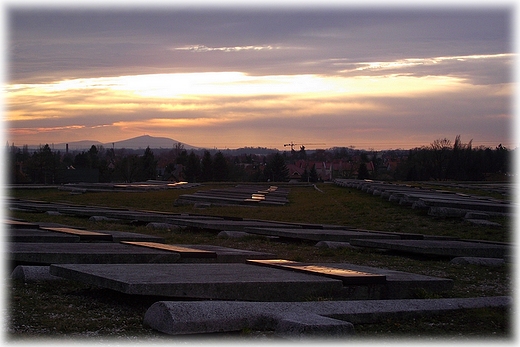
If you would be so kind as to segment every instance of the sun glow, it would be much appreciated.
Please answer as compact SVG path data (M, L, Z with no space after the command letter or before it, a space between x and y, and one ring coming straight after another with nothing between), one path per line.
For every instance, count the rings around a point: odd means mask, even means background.
M340 75L330 76L310 74L292 75L254 76L239 72L209 72L205 73L189 73L157 74L75 79L43 84L14 84L6 87L9 108L8 117L10 121L30 118L59 117L79 111L102 111L110 113L137 111L144 109L152 109L166 111L186 111L220 109L223 104L239 104L243 107L277 108L286 107L293 108L296 102L308 100L320 100L322 105L338 103L333 99L372 96L382 97L389 96L408 97L424 93L449 92L462 86L462 80L446 76L435 76L417 77L404 75L364 76L349 77Z

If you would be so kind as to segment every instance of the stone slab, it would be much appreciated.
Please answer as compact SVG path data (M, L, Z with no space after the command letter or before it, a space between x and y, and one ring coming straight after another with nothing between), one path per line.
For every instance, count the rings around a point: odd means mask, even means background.
M317 263L316 265L356 271L382 275L386 276L386 280L384 292L374 296L370 296L371 299L408 299L416 296L418 291L422 293L426 292L434 294L438 294L447 292L453 288L453 280L447 278L443 278L393 270L382 268L358 265L347 263Z
M176 204L190 204L198 202L207 202L213 204L228 204L249 205L253 204L274 205L282 206L286 204L286 202L282 202L275 200L270 200L264 199L264 200L249 198L241 198L221 196L200 195L192 194L185 194L187 195L182 195L176 200Z
M250 259L272 259L274 256L274 254L266 252L262 252L247 250L224 247L220 246L201 244L197 244L195 245L181 245L187 247L194 249L213 252L217 254L216 259L206 258L208 262L209 261L214 261L218 263L243 263ZM188 262L192 259L197 262L202 262L204 258L181 258L181 262Z
M45 230L37 229L21 229L17 228L8 230L8 234L7 239L8 242L36 242L43 243L47 242L52 243L62 242L67 243L80 241L80 236Z
M219 204L227 205L227 204L250 205L274 205L283 206L288 202L287 196L289 191L272 186L271 187L251 186L241 185L225 189L215 189L199 191L192 194L186 194L179 196L175 203L180 204L202 203Z
M268 260L249 260L245 263L284 269L323 276L341 280L344 285L373 284L377 284L386 283L386 277L385 275L359 271L348 269L343 269L335 267L306 263L302 263L283 259L270 259Z
M353 334L354 330L351 325L381 322L390 318L415 317L454 312L461 309L474 309L490 307L512 307L513 297L493 297L432 299L387 300L287 302L200 301L160 301L153 304L145 313L144 324L156 330L169 335L183 335L239 331L245 329L274 331L278 335L284 336L287 334L301 338L314 337L336 337ZM288 320L293 323L288 327L284 322Z
M58 232L75 235L79 236L81 241L112 241L112 235L105 233L96 232L73 228L67 227L42 227L42 229L54 232Z
M343 285L341 281L319 276L245 264L232 263L224 264L207 264L75 264L51 265L50 273L56 276L79 281L129 294L140 295L152 295L179 298L192 298L212 300L221 300L288 301L303 300L310 297L337 294L342 291Z
M467 265L467 264L483 266L492 267L499 267L504 266L506 262L504 259L494 258L471 257L456 257L458 258L454 258L449 262L452 264Z
M119 263L168 263L181 262L185 263L200 262L206 263L210 262L223 263L244 262L248 259L266 259L273 258L273 254L265 252L260 252L209 245L168 245L156 242L142 242L122 241L125 243L105 242L92 242L62 243L29 243L9 242L6 250L8 259L16 264L39 264L46 265L50 264L85 263L106 263L110 264ZM146 244L155 246L155 248L145 247Z
M84 242L68 243L21 243L14 242L7 243L5 252L7 260L16 264L36 264L40 265L59 264L99 264L136 263L174 263L180 260L180 256L178 253L167 251L109 242L83 243Z
M31 223L23 221L15 220L12 219L8 219L4 221L4 223L8 228L15 229L37 229L39 228L38 224Z
M111 235L113 242L132 241L149 242L161 243L165 243L164 237L160 237L151 235L129 232L124 231L102 230L95 230L95 232L98 232Z
M243 231L253 234L268 236L314 241L329 241L348 242L352 239L357 238L395 239L400 239L399 235L394 235L386 233L380 233L367 231L351 230L329 229L286 228L284 227L280 228L262 227L245 227Z
M352 246L349 242L326 241L325 241L320 241L314 245L317 247L334 249L349 248L359 249L359 247Z
M467 200L469 201L455 200L442 199L424 198L418 199L427 206L432 207L439 207L456 208L477 211L495 212L502 213L512 213L514 209L514 205L507 203L498 203L481 201Z
M433 293L440 293L450 290L453 285L453 280L409 273L343 263L325 263L313 264L318 267L378 274L387 278L385 284L346 284L342 281L317 274L301 273L284 269L271 268L252 264L224 263L178 263L170 264L67 264L51 267L51 274L131 294L154 295L162 295L180 298L188 298L230 300L283 301L306 300L315 296L349 299L397 299L413 297L417 291Z
M11 279L15 280L19 280L25 282L55 281L60 280L64 280L63 278L56 276L50 274L50 266L24 266L20 265L13 270L11 274Z
M212 251L198 249L182 246L149 242L124 241L121 243L154 249L172 251L180 254L181 258L217 258L216 252Z
M226 230L229 231L246 231L245 228L257 228L266 227L297 228L301 228L301 226L296 224L288 224L265 221L245 220L228 220L216 219L212 220L204 219L196 220L198 219L176 219L169 221L173 224L203 229L222 231Z
M479 242L448 240L379 240L357 239L349 242L355 246L384 249L434 256L457 257L466 257L464 256L475 257L502 258L506 255L511 253L512 249L504 244L498 244Z

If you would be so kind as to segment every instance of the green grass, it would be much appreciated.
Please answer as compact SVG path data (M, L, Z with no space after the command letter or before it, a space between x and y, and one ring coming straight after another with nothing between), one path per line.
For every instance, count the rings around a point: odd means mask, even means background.
M340 187L332 184L317 185L323 193L310 186L300 186L290 187L289 199L290 203L284 206L243 207L237 206L213 206L202 210L189 205L175 206L174 201L182 194L190 194L200 190L208 190L217 187L221 188L227 185L206 185L194 188L144 192L100 192L72 195L68 192L48 189L34 190L17 190L9 192L10 196L17 198L70 203L80 205L89 205L160 211L174 213L190 213L292 222L343 225L372 230L448 236L471 239L505 242L512 241L509 232L512 228L512 219L496 218L504 227L494 228L471 225L459 219L434 218L426 215L424 211L418 211L389 202L356 189Z
M459 219L441 219L428 216L424 213L397 205L360 191L328 184L317 185L321 192L312 187L298 186L290 187L289 204L279 207L264 207L214 206L204 209L197 209L192 206L175 206L174 201L182 194L225 186L221 185L203 185L195 189L145 192L89 193L74 196L67 192L49 189L35 190L16 190L9 192L11 197L85 205L93 205L181 213L190 213L292 222L347 225L363 229L452 236L461 238L500 241L510 240L512 221L502 218L503 228L493 228L470 225ZM161 236L170 244L208 244L273 253L276 257L307 262L345 262L453 279L454 287L449 292L437 294L418 292L416 298L443 297L465 297L511 295L512 289L511 269L509 265L496 268L489 268L470 265L451 265L447 259L407 255L368 249L329 249L315 247L313 242L276 242L260 237L249 237L245 239L226 239L217 237L217 232L190 228L173 232L120 223L92 222L87 219L69 216L51 216L41 213L8 212L14 217L34 222L56 222L96 230L119 230ZM87 337L127 339L164 337L141 324L144 313L154 299L126 296L103 289L67 281L58 286L51 283L23 283L11 281L8 292L10 306L9 337L16 339L54 337L68 338ZM440 336L454 338L491 337L511 337L510 312L502 309L487 309L479 311L464 311L451 315L387 321L382 323L355 326L359 338L400 338L411 335L417 337ZM238 335L254 338L258 332L245 331Z

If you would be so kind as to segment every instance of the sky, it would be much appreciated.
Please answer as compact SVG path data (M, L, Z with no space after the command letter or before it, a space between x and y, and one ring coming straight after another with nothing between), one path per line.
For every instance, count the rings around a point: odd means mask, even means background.
M9 5L5 9L6 47L4 87L5 139L18 146L92 140L109 143L143 135L166 137L197 147L214 148L266 147L284 149L284 144L291 143L309 148L354 147L360 149L407 149L429 145L437 139L454 140L458 134L463 143L494 148L500 144L510 148L518 147L514 130L514 76L515 68L514 15L516 8L511 4L498 2L496 6L365 6L337 3L321 6L279 6L268 2L257 6L220 6L213 4L194 6L97 6L79 7L60 5L42 7Z

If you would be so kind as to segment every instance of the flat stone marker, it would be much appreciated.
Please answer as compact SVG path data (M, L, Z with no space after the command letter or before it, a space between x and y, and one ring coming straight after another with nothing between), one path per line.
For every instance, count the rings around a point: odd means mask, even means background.
M112 242L131 241L150 242L161 243L165 243L164 238L156 236L144 234L129 232L121 231L103 230L95 231L104 234L108 234L112 236Z
M328 277L322 273L314 272L303 273L284 268L264 267L252 262L248 264L230 263L188 263L152 264L52 264L50 274L130 294L166 296L177 298L191 298L221 300L290 301L307 300L312 297L330 297L338 299L395 299L410 298L419 290L435 293L445 292L453 287L453 280L382 269L359 266L344 263L314 264L320 270L327 268L343 274L361 272L379 275L387 281L383 283L353 284L342 280Z
M61 242L65 243L76 242L80 242L80 237L77 235L67 234L58 232L54 232L46 230L36 229L21 229L17 228L8 230L8 235L7 240L10 242L50 242L54 243Z
M51 265L49 272L53 275L79 281L129 294L142 295L152 295L179 298L193 298L213 300L286 301L304 300L309 297L324 296L341 293L343 286L341 281L324 277L246 264L231 263L223 264L195 264L77 264Z
M195 192L194 194L186 194L182 195L177 199L176 204L193 203L198 203L202 202L216 204L221 204L256 205L260 204L275 205L283 205L287 203L288 190L280 189L277 187L272 186L268 188L257 186L247 186L243 185L225 189L215 189Z
M231 248L219 246L202 244L195 245L182 245L182 246L194 249L215 252L217 256L216 259L208 258L208 261L214 261L218 263L243 263L250 259L271 259L275 256L272 253L262 252ZM191 258L197 262L201 262L206 258ZM181 262L188 262L190 258L185 259L181 258Z
M248 259L271 259L274 255L270 253L260 252L209 245L200 244L196 245L173 245L148 242L123 242L121 243L170 251L175 252L180 254L181 258L179 262L216 262L220 263L239 262L244 262Z
M7 227L15 229L36 229L40 227L37 224L21 221L9 219L8 219L3 222L7 225Z
M95 242L55 243L46 242L42 243L12 242L8 243L7 252L8 259L16 263L27 264L39 264L39 265L76 263L80 264L99 263L141 263L208 262L224 263L243 262L247 259L268 259L274 256L270 253L245 250L209 245L170 245L156 242L122 241L122 243L108 242Z
M246 231L246 228L255 227L260 228L264 227L297 228L301 228L301 226L296 224L287 224L274 222L249 220L242 220L202 219L176 219L169 221L173 224L198 228L211 230L222 231L226 230L229 231Z
M477 257L502 258L511 253L512 248L501 244L497 244L480 242L441 240L378 240L356 239L349 242L355 246L393 250L426 255L453 257Z
M341 280L344 285L371 284L380 284L386 282L386 276L384 275L345 269L336 268L327 266L304 263L280 259L271 259L269 260L248 260L246 263L273 267L278 268L287 269L299 272L321 275L323 276Z
M444 199L422 198L418 200L428 206L456 208L463 209L479 211L495 212L504 213L512 213L515 206L511 204L507 203L497 203L481 201L476 201L468 199L468 201L462 200L450 200Z
M315 265L329 267L339 269L343 269L382 275L386 277L385 287L384 292L378 295L368 295L355 297L354 293L348 296L358 299L408 299L414 297L418 291L432 293L442 293L447 292L453 288L453 280L445 278L435 277L400 271L381 268L358 265L347 263L318 263ZM357 286L349 286L352 288Z
M122 241L121 243L156 249L171 251L179 253L181 258L217 258L216 252L185 247L176 245L164 244L152 242L142 242Z
M45 230L70 234L79 236L82 241L112 241L112 235L104 233L90 231L72 228L66 227L44 227L41 229Z
M246 227L243 231L253 234L278 237L314 241L329 241L348 242L352 239L357 238L395 239L401 239L398 235L365 231L353 230L328 229L306 228L291 228L279 227L275 228L265 227Z
M109 242L93 242L84 243L80 242L72 243L24 243L12 242L6 244L6 256L9 261L22 264L36 264L40 265L59 264L106 264L129 263L133 264L138 263L174 263L180 260L180 255L174 252Z

